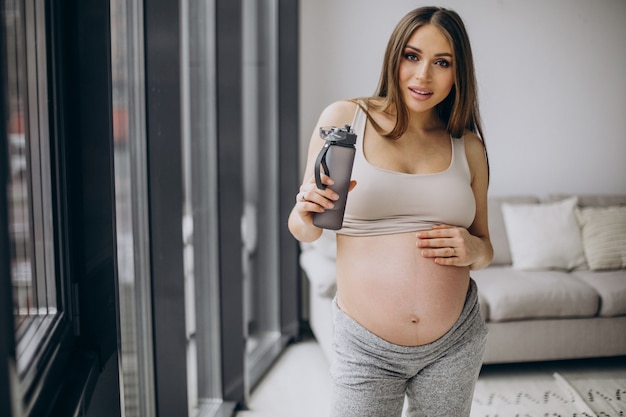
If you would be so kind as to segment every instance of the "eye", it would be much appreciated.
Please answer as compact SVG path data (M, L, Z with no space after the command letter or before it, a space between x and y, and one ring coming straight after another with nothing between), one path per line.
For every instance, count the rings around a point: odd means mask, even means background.
M403 54L404 58L410 61L418 61L419 59L419 58L416 53L411 52L407 52Z
M435 62L435 65L442 66L440 67L447 68L451 66L451 63L448 61L444 59L440 59Z

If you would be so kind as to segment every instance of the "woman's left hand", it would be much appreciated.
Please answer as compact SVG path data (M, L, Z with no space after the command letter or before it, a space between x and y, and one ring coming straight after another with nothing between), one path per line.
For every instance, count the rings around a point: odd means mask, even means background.
M431 230L426 230L417 232L417 247L421 249L420 254L426 258L433 258L435 263L442 265L459 266L470 266L483 256L483 252L484 245L481 239L470 234L467 229L460 227L442 224L434 226Z

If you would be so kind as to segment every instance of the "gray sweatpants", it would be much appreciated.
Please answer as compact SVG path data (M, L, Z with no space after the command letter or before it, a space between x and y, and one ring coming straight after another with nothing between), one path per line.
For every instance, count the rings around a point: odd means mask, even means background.
M408 401L407 417L469 417L474 387L481 367L487 333L487 328L479 312L476 284L472 279L461 315L452 328L441 338L429 344L412 347L396 345L374 335L339 309L334 299L333 306L335 332L334 339L334 354L331 367L331 374L334 384L331 417L396 417L401 415L405 396Z

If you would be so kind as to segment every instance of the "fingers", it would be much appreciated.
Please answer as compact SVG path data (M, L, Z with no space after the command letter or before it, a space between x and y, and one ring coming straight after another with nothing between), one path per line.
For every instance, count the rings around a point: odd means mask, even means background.
M320 178L322 183L326 185L326 186L330 186L334 185L334 180L323 172L322 170L320 173L321 174ZM316 185L316 183L315 176L311 176L310 180L309 178L309 183Z
M417 233L417 247L422 249L420 252L421 256L428 258L433 258L436 263L443 265L454 265L459 266L469 264L468 248L465 236L465 229L446 225L438 225L429 230L421 231Z
M330 177L322 173L321 178L322 182L329 186L324 189L317 188L315 176L311 176L308 180L301 185L300 190L295 197L296 202L295 207L302 217L308 217L308 214L315 212L320 213L328 209L334 208L335 201L339 199L339 195L330 188L335 183ZM358 184L355 180L350 180L349 192Z
M445 224L438 224L433 226L428 230L418 231L418 237L432 238L437 237L450 237L455 235L459 233L460 228L453 226Z
M308 212L323 212L326 208L331 209L334 205L334 203L324 197L319 196L315 191L302 191L296 195L296 207L299 211Z
M296 196L296 207L303 211L316 212L322 212L326 209L331 209L334 207L334 203L340 196L330 188L322 189L317 188L314 177L311 177L309 181L304 183L300 188L300 192ZM322 178L322 182L327 185L333 185L334 183L330 177L323 175Z
M460 248L450 247L442 247L444 248L428 249L422 249L420 253L423 257L430 258L455 258L461 260L466 260L466 251Z
M426 230L417 232L418 243L417 243L418 247L427 248L436 248L449 249L460 248L465 245L465 240L463 234L464 229L445 225L437 225L430 230ZM455 251L445 251L450 256L455 256L455 254L450 255L450 253Z

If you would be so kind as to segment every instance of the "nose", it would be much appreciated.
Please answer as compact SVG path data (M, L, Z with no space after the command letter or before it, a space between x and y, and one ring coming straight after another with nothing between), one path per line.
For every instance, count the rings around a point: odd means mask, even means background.
M415 76L417 80L424 81L429 82L427 81L431 81L430 65L422 60L416 68Z

